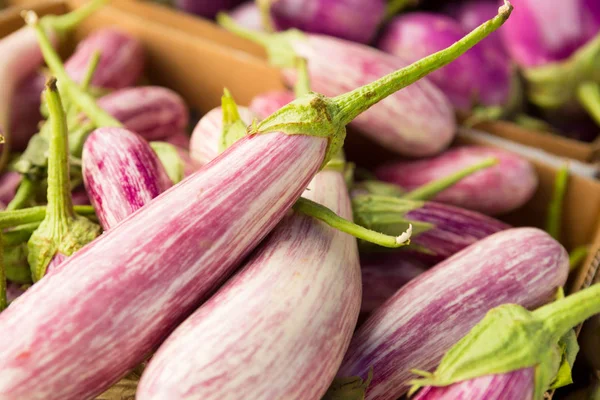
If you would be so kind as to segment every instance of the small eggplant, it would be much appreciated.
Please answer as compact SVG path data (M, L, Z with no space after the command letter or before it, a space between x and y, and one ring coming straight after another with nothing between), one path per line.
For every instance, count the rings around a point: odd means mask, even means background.
M250 111L257 115L258 118L262 119L267 117L282 107L295 99L294 93L290 91L273 91L256 95L252 100L249 106Z
M477 211L489 215L496 215L506 213L521 207L532 197L537 187L538 179L535 171L529 162L515 154L503 150L479 146L466 146L450 150L436 157L422 160L398 162L377 168L375 173L378 178L386 182L393 183L407 190L411 190L424 184L440 178L489 157L496 157L499 161L498 165L476 172L435 196L433 200Z

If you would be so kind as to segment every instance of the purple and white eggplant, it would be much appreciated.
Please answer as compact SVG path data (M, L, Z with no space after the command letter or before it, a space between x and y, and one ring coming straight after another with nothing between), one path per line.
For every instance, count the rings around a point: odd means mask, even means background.
M271 91L254 96L248 108L259 118L261 119L265 118L295 99L294 93L290 91Z
M343 145L346 124L375 103L415 81L428 72L451 61L503 23L513 10L508 5L491 21L435 58L420 62L421 69L409 68L333 100L313 93L295 101L255 126L253 131L200 170L161 195L63 263L61 267L37 283L0 315L0 395L9 398L59 398L64 400L90 398L99 394L140 362L191 312L220 284L285 215L320 169ZM43 31L33 18L27 19L35 28L50 66L65 83L69 80L52 53ZM85 102L79 102L79 106L95 109Z
M464 30L471 31L497 13L498 4L498 0L467 0L466 2L449 4L447 11L447 13L457 20ZM485 43L505 52L502 41L498 32L496 32L487 37Z
M366 394L366 400L395 400L408 390L407 384L411 378L408 368L416 368L427 371L435 367L449 348L457 342L491 309L501 304L512 303L531 308L539 306L552 299L556 292L566 281L569 270L568 254L562 246L543 231L532 228L516 228L497 233L472 245L411 281L371 315L354 336L338 375L342 377L355 376L365 377L372 367L373 378Z
M100 60L91 82L91 86L110 89L121 89L135 84L140 78L144 69L144 50L141 41L130 35L112 28L108 28L96 31L77 44L74 54L65 62L65 68L70 77L77 83L81 83L85 76L89 63L95 52L100 52Z
M188 125L189 113L186 104L179 94L167 88L155 86L126 88L106 95L98 99L98 106L122 123L124 127L138 134L147 140L161 140L182 133Z
M496 157L499 161L498 165L483 170L469 176L435 196L433 200L477 211L489 215L494 215L506 213L521 207L532 197L537 187L538 179L535 171L528 161L512 153L498 149L479 146L465 146L450 150L436 157L422 160L397 162L377 168L375 172L376 176L383 181L396 184L407 190L411 190L424 184L440 178L489 157Z
M91 134L85 142L82 161L83 165L82 170L86 190L95 209L100 223L104 230L108 230L166 190L171 187L173 183L155 153L147 142L137 134L122 128L99 128Z
M283 72L286 82L291 85L295 83L297 74L294 68L298 56L307 60L312 90L330 96L337 96L361 86L382 76L407 65L405 61L399 58L366 46L322 35L304 34L294 31L270 35L260 32L247 31L235 25L230 19L223 15L219 20L222 25L238 34L264 45L273 57L273 62L285 68ZM426 79L421 81L391 96L357 118L351 125L375 141L398 153L411 156L424 156L437 154L447 147L454 137L456 126L454 113L451 105L445 95ZM280 47L284 42L291 58L283 60L281 56Z

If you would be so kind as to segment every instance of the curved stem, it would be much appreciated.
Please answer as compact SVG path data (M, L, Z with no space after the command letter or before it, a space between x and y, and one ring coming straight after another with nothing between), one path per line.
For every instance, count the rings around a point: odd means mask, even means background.
M230 16L222 12L217 15L216 20L218 24L227 30L241 37L256 43L264 47L268 47L271 42L272 35L268 33L257 31L255 31L245 28L238 24Z
M272 33L276 31L274 22L271 13L271 6L272 0L256 0L256 4L260 12L262 27L267 32Z
M110 0L93 0L69 13L60 16L50 15L42 18L42 23L45 27L47 26L55 30L59 33L63 33L73 28L101 7L108 3Z
M25 243L28 241L31 235L39 226L40 222L34 222L32 223L24 224L4 232L4 245L8 247L8 246L12 246Z
M301 198L294 204L293 209L298 212L320 220L333 228L351 235L359 239L385 247L392 248L398 248L409 244L412 231L412 226L409 225L409 229L398 237L387 235L370 230L358 225L339 216L328 208L305 198Z
M578 87L577 92L577 96L580 103L596 123L600 126L600 84L595 82L584 82Z
M39 23L37 15L32 11L28 11L25 15L25 22L34 29L36 33L44 59L53 73L61 83L61 87L64 87L71 101L79 107L88 117L93 122L98 126L107 126L122 127L121 123L97 105L95 99L89 94L80 88L68 75L61 60L51 44L47 36Z
M600 313L600 284L595 284L589 287L564 298L553 302L538 309L533 311L533 315L541 321L543 321L556 340L562 336L570 329L585 321L592 316Z
M549 205L546 226L546 230L554 239L559 240L561 228L563 203L569 175L569 168L568 164L564 164L557 172L554 185L552 198Z
M402 195L401 198L411 200L429 200L442 191L454 185L461 180L478 171L498 164L498 160L496 158L490 157L481 162L468 167L455 173L437 180L433 181Z
M294 91L296 98L298 98L310 93L310 78L308 70L307 60L302 57L297 57L297 79L296 83L294 87Z
M45 219L47 207L45 206L38 206L20 210L8 211L4 211L0 212L0 228L8 228L31 223L40 222ZM95 215L94 207L85 205L83 206L74 206L74 211L78 214L84 216L91 216Z
M24 208L31 198L35 191L35 187L33 183L30 179L23 175L21 182L17 191L14 197L11 201L7 206L5 210L8 211L20 209Z
M81 82L81 86L82 90L87 91L91 84L94 74L96 71L100 61L101 57L101 50L95 50L91 56L84 76Z
M51 127L51 135L49 144L48 173L47 211L46 218L52 218L58 221L75 218L75 214L72 202L70 186L69 159L68 134L66 122L66 118L56 84L56 79L50 78L46 84L45 99L49 111Z
M6 287L7 283L6 278L4 258L4 244L2 238L2 234L0 230L0 312L7 308L8 304L6 292Z
M573 250L569 253L569 257L570 271L575 270L585 259L589 253L589 246L579 246Z
M337 96L333 100L339 108L338 118L341 123L346 125L363 112L390 95L424 77L433 71L442 67L455 60L501 26L509 17L514 7L506 0L505 4L499 8L498 15L492 19L484 23L455 43L447 48L422 59L404 68L387 75L376 81L347 93Z

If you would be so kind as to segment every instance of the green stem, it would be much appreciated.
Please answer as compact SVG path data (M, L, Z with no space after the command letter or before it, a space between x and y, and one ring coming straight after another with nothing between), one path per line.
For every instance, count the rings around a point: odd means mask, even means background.
M276 31L274 22L271 13L271 0L256 0L256 4L260 12L261 20L263 29L268 33L272 33Z
M25 224L40 222L45 219L47 207L45 206L39 206L18 210L0 212L0 228L9 228ZM85 205L83 206L74 206L74 211L78 214L84 216L93 216L95 213L94 207Z
M30 200L33 195L35 191L35 186L31 180L25 176L23 176L21 182L17 191L14 197L11 201L6 207L6 211L10 211L24 208Z
M414 6L418 4L418 0L390 0L387 5L386 12L384 17L384 21L388 21L401 11L410 6Z
M580 103L598 125L600 125L600 84L595 82L584 82L578 87L577 92L577 96Z
M250 30L245 28L238 24L229 16L225 13L219 13L216 18L217 23L227 30L241 37L261 45L266 48L271 44L273 35L269 33L257 31Z
M49 112L51 127L51 135L49 144L48 169L47 213L46 218L52 218L58 221L69 219L73 219L75 215L72 202L70 186L68 133L67 127L66 118L56 84L56 79L50 78L46 85L45 98Z
M0 231L0 313L7 308L8 304L6 290L6 286L7 284L5 271L4 256L4 246L2 238L2 234Z
M41 23L46 27L52 28L59 33L64 33L72 29L97 10L109 2L109 0L93 0L83 6L82 6L71 12L60 16L50 15L42 18Z
M28 241L31 235L39 226L41 222L34 222L32 223L24 224L4 232L4 246L12 246L25 243Z
M585 259L589 253L589 246L579 246L573 250L569 253L569 257L570 271L575 270Z
M560 237L563 204L569 175L569 168L568 164L564 164L557 172L554 185L552 198L549 205L546 226L546 231L555 239L559 241Z
M95 50L92 55L90 59L84 76L81 82L81 89L87 92L91 84L94 75L100 62L101 54L100 50Z
M27 24L35 30L44 59L52 72L56 76L63 86L72 102L76 104L88 117L93 122L98 126L112 126L119 127L123 125L120 122L110 115L97 105L94 97L83 90L69 77L60 58L52 46L47 36L39 23L37 15L32 11L28 11L24 17Z
M297 62L297 78L296 83L294 87L294 92L297 99L311 92L310 84L310 78L308 70L307 60L302 57L298 57Z
M404 68L387 75L376 81L345 94L336 97L332 100L339 108L338 116L340 123L346 125L362 113L383 99L426 76L433 71L446 65L459 57L501 26L509 17L513 8L507 0L505 0L505 4L499 8L499 15L484 23L449 47L422 59Z
M583 322L592 316L600 313L600 284L595 284L585 289L584 289L562 299L555 301L533 311L534 317L544 322L549 331L554 337L557 340L572 328Z
M491 157L485 159L481 162L468 167L455 173L437 180L433 181L422 186L401 196L402 199L415 200L429 200L442 191L454 185L463 179L478 171L498 164L498 159Z
M398 248L409 244L412 226L404 233L397 237L387 235L370 230L358 225L339 216L328 208L305 198L301 198L294 204L293 209L298 212L315 218L325 223L333 228L351 235L359 239L385 247L392 248Z

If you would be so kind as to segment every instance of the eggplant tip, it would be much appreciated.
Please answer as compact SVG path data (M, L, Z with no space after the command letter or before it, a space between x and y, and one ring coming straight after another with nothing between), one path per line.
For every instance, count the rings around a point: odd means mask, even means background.
M409 241L411 237L412 233L412 224L409 224L409 226L407 230L403 233L400 236L396 237L396 242L397 244L401 244Z

